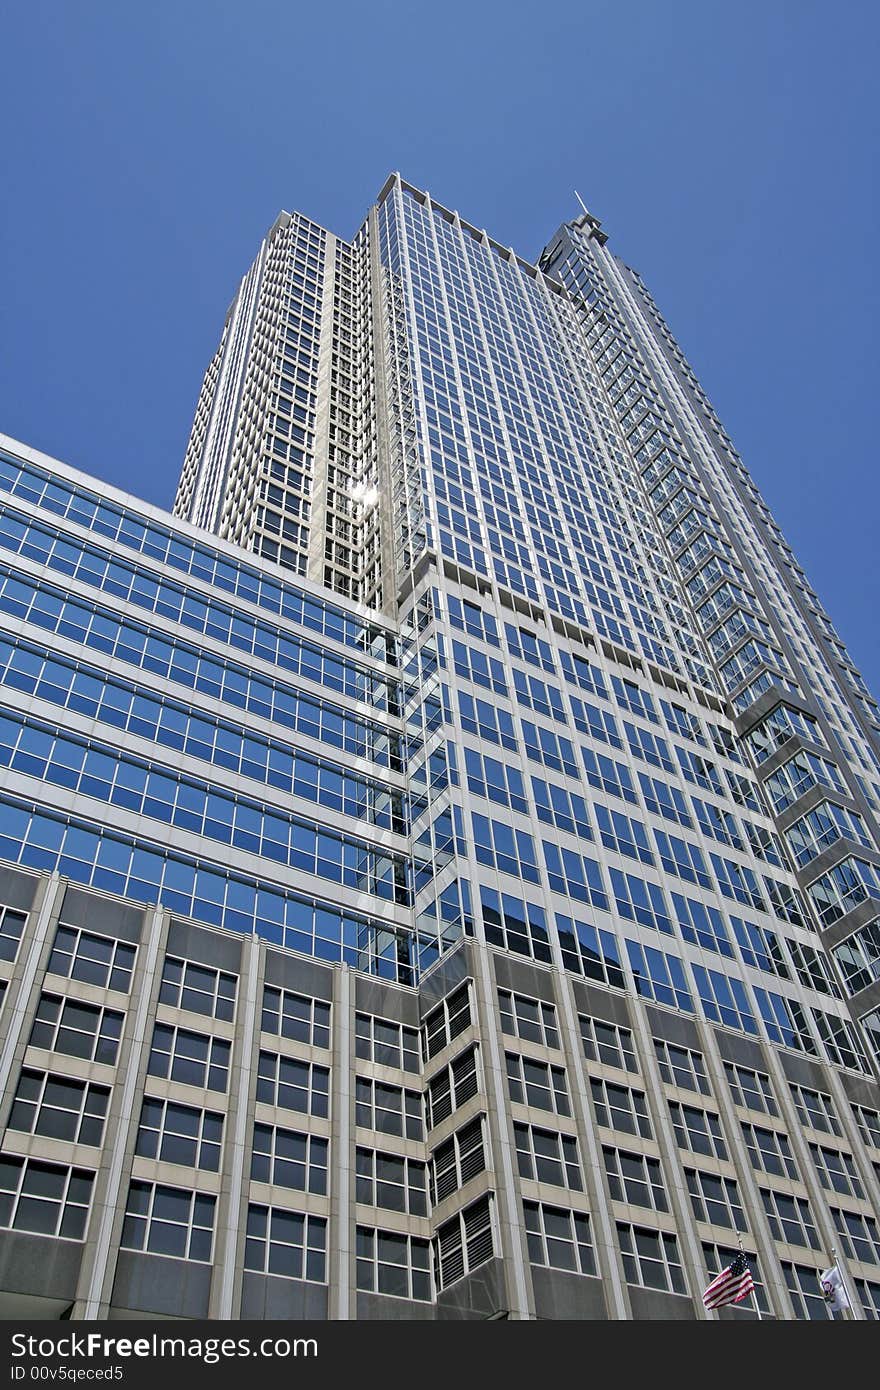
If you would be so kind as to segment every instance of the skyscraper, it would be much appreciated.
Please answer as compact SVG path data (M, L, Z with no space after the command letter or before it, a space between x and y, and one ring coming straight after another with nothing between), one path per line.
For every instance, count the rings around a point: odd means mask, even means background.
M5 440L1 531L0 968L8 985L0 1022L6 1259L0 1281L15 1305L67 1316L565 1318L826 1317L818 1273L840 1263L855 1317L880 1316L880 723L876 706L637 274L616 259L589 212L560 228L534 266L393 174L353 242L282 212L241 284L204 380L171 518ZM707 1313L700 1296L743 1240L757 1286L744 1308Z

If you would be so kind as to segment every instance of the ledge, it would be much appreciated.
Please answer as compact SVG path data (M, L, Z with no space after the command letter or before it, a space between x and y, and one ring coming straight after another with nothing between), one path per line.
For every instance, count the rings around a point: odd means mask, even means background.
M765 781L782 766L788 762L799 752L809 752L839 767L835 754L825 746L812 740L807 740L798 734L791 734L779 744L775 752L755 767L756 775L760 780ZM838 794L829 788L829 793Z
M861 901L840 918L828 927L821 930L821 942L824 949L831 950L859 928L880 917L880 901L870 896Z
M780 704L784 703L818 720L818 711L814 705L802 695L791 691L780 685L774 685L766 691L742 714L734 718L734 725L737 734L742 737L760 722Z
M801 886L807 887L845 859L855 857L865 860L880 869L880 854L846 837L842 837L832 843L828 848L806 865L794 871Z
M861 806L853 798L834 789L829 788L822 784L814 784L784 810L776 816L776 823L779 830L785 833L794 823L819 805L828 802L841 806L857 814L862 815Z

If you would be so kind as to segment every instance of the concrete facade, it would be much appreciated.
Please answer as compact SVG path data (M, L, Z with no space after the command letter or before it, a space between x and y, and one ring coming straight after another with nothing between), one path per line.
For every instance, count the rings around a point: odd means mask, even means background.
M714 1220L696 1221L687 1176L691 1162L704 1174L739 1185L745 1240L756 1247L762 1317L791 1318L788 1265L806 1253L773 1239L761 1190L805 1203L819 1236L809 1263L833 1263L835 1197L818 1180L809 1145L845 1146L865 1195L848 1207L870 1214L878 1204L877 1155L864 1143L854 1105L880 1109L880 1088L762 1044L466 940L428 971L417 990L372 980L344 965L326 965L150 908L79 889L63 880L5 869L0 876L0 897L28 915L16 959L1 966L6 987L0 1022L5 1084L0 1112L4 1159L42 1165L49 1175L73 1170L90 1178L89 1215L82 1241L11 1231L4 1240L0 1303L7 1317L293 1319L358 1318L705 1318L701 1300L708 1243L727 1249L738 1240L719 1208ZM210 1243L197 1259L129 1248L138 1237L126 1225L132 1183L211 1198ZM112 1006L125 1017L115 1063L72 1054L70 1036L50 1051L31 1041L42 998L58 995L86 1007ZM309 1279L259 1270L248 1236L255 1210L280 1206L286 1212L320 1219L320 1258ZM188 1117L208 1110L222 1118L217 1166L189 1167L169 1157L142 1153L150 1102L176 1103ZM412 1236L431 1250L434 1281L427 1298L364 1290L363 1231L379 1231L393 1246ZM137 950L129 990L112 990L77 978L87 957L79 954L66 977L50 962L59 926L87 932L83 947L121 942ZM234 1015L227 1020L160 1000L168 959L226 973L234 983ZM636 1283L622 1261L620 1227L666 1232L677 1241L682 1293ZM227 1060L213 1088L177 1079L162 1050L172 1029L193 1040L220 1042ZM299 1156L276 1182L253 1176L259 1126L297 1135ZM539 1091L512 1103L505 1076L507 1055L557 1069L555 1113ZM524 1177L521 1134L527 1129L572 1140L574 1158L561 1185L554 1158ZM797 1176L755 1170L743 1128L750 1123L788 1140ZM468 1245L449 1241L449 1219L489 1201L488 1233L470 1252L477 1263L442 1288L442 1269L468 1265ZM298 1004L289 1031L326 1004L327 1033L310 1042L272 1032L274 991L281 989ZM366 1124L359 1083L419 1096L409 1135L388 1107ZM83 1143L74 1135L76 1087L109 1088L99 1142ZM364 1201L365 1155L412 1164L406 1189L390 1180ZM448 1191L448 1143L477 1123L479 1155ZM801 1122L792 1086L827 1096L836 1135ZM269 1055L289 1060L295 1087L271 1104L258 1093ZM42 1075L67 1088L65 1100L45 1096L36 1114L21 1107L21 1078ZM757 1107L756 1093L731 1088L725 1068L760 1075L775 1115ZM326 1143L318 1192L300 1170L303 1142ZM560 1218L581 1213L589 1248L562 1250ZM411 1055L375 1060L375 1021ZM476 1062L458 1094L440 1083L471 1054ZM707 1154L698 1112L714 1114L721 1146ZM376 1278L386 1289L403 1275L375 1253ZM530 1032L535 1001L544 1006L544 1042L511 1030ZM303 1078L315 1066L326 1078L307 1099ZM849 1276L870 1283L870 1265L850 1261ZM650 1183L655 1205L646 1226L643 1190ZM640 1159L656 1165L647 1180L632 1166ZM625 1158L623 1191L611 1153ZM543 1214L543 1240L525 1209ZM753 1303L727 1316L757 1317ZM641 1097L628 1114L624 1092ZM420 1193L422 1216L411 1212ZM649 1255L640 1264L651 1280Z

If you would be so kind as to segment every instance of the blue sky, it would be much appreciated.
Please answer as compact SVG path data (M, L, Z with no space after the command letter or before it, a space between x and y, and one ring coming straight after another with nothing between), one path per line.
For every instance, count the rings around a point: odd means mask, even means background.
M867 681L880 694L880 578L875 560L878 501L874 408L878 362L877 183L879 5L842 0L833 8L807 0L565 0L541 7L492 0L310 4L297 0L152 0L147 6L106 0L18 0L0 21L4 118L0 236L0 430L161 506L170 506L199 385L237 283L279 208L298 209L342 235L353 235L392 168L532 260L560 222L576 214L575 187L603 221L614 249L642 274Z

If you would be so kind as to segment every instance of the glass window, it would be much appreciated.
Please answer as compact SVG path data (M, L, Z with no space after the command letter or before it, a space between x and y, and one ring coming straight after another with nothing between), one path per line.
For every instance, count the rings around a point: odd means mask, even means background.
M498 998L502 1031L508 1035L556 1049L560 1047L555 1006L540 1000L498 989Z
M723 1066L735 1105L778 1117L779 1112L774 1096L769 1076L735 1064L725 1062Z
M356 1256L357 1288L363 1291L421 1301L431 1301L432 1287L430 1265L430 1242L413 1236L358 1226L356 1234Z
M321 1137L256 1122L254 1126L251 1171L251 1180L325 1196L327 1190L328 1141Z
M269 1105L326 1118L329 1113L329 1096L330 1074L329 1068L305 1061L261 1050L258 1058L257 1100Z
M23 931L27 921L27 914L5 906L0 905L0 960L13 961L17 954Z
M583 1187L576 1139L572 1136L516 1123L514 1129L519 1174L523 1178L569 1188L574 1191L582 1191Z
M133 966L136 953L135 948L117 940L67 926L61 923L57 929L46 972L126 993L130 991Z
M810 1143L808 1147L814 1165L824 1189L857 1198L864 1198L864 1190L852 1156L848 1153L821 1145Z
M880 1264L880 1236L875 1219L862 1213L831 1207L831 1214L845 1254L850 1258L867 1263Z
M44 993L40 998L29 1040L31 1046L109 1065L115 1065L125 1015L119 1012Z
M595 1061L634 1073L639 1070L635 1054L633 1035L628 1028L579 1014L579 1020L584 1056L589 1061Z
M781 1265L795 1318L799 1320L823 1320L834 1317L825 1302L820 1283L821 1269L796 1265L782 1260Z
M528 1242L529 1261L533 1265L550 1267L588 1275L596 1275L596 1269L588 1214L535 1202L523 1201L523 1210Z
M122 1248L146 1251L157 1254L203 1262L211 1262L215 1208L215 1196L160 1184L131 1180L120 1244Z
M457 1057L446 1067L429 1079L425 1095L427 1125L430 1130L479 1092L480 1085L477 1064L477 1047L471 1047Z
M360 1203L417 1216L427 1216L427 1184L425 1164L409 1157L386 1153L358 1146L356 1157L356 1200Z
M705 1016L709 1020L739 1031L757 1035L758 1029L744 984L735 977L692 963L692 969Z
M512 1101L567 1116L571 1114L564 1069L517 1054L505 1053L510 1097Z
M422 1028L424 1056L430 1060L446 1047L472 1023L469 994L469 982L465 982L448 995L444 1000L426 1015Z
M373 1015L358 1013L356 1017L356 1056L375 1063L411 1072L419 1072L421 1068L419 1044L419 1034L417 1030Z
M487 1194L438 1227L434 1243L434 1271L438 1289L445 1288L494 1256L494 1248L492 1228L491 1195Z
M678 956L625 938L625 942L638 994L660 1003L692 1013L694 1009L687 985L682 961Z
M683 1089L708 1095L712 1093L705 1070L702 1054L655 1037L653 1041L661 1076L665 1083Z
M324 1283L326 1279L326 1245L327 1223L324 1218L286 1210L282 1208L251 1203L248 1208L244 1264L245 1269L282 1277Z
M880 918L867 924L851 935L843 942L832 949L832 953L841 971L849 994L853 995L866 988L875 980L880 978Z
M651 1139L653 1135L648 1113L645 1093L634 1088L617 1085L603 1079L590 1077L590 1085L597 1124L606 1128L616 1130Z
M549 963L552 958L544 910L538 905L526 902L506 893L501 894L481 884L480 890L481 910L486 938L489 943Z
M851 1107L862 1138L867 1145L880 1150L880 1112L864 1106L851 1102Z
M817 1250L822 1247L814 1225L809 1205L804 1199L778 1191L760 1188L760 1193L772 1235L775 1240L791 1245L805 1246Z
M482 1117L478 1116L433 1150L430 1170L432 1203L438 1204L486 1167L486 1153Z
M358 1076L355 1080L356 1125L384 1133L415 1139L423 1139L422 1097L420 1093Z
M330 1047L330 1005L320 1000L284 989L264 985L261 1027L262 1031L314 1046L325 1048Z
M680 1148L697 1154L701 1154L727 1160L728 1152L718 1115L700 1108L670 1101L669 1108L677 1143Z
M586 922L557 914L555 921L565 968L588 978L595 979L610 987L622 990L626 988L626 982L621 963L619 948L615 937L610 931L598 929Z
M8 1123L10 1128L67 1142L99 1146L102 1141L104 1125L111 1088L99 1084L25 1067L21 1071Z
M135 1151L138 1155L191 1168L214 1172L219 1172L224 1115L171 1101L145 1097L143 1101Z
M857 1278L854 1282L865 1317L870 1320L880 1320L880 1283L876 1283L863 1279Z
M50 1163L34 1158L17 1158L10 1155L0 1155L0 1227L73 1240L82 1240L85 1234L95 1173L84 1169Z
M623 1223L617 1223L617 1235L623 1262L624 1274L627 1283L683 1294L688 1293L675 1236L668 1233Z
M841 1130L831 1096L794 1083L789 1083L792 1098L801 1124L805 1127L841 1136Z
M159 1001L178 1008L229 1021L234 1017L237 977L233 974L200 964L169 956L164 961Z
M698 1170L684 1169L695 1218L699 1221L730 1227L739 1231L746 1231L747 1227L736 1183L728 1178Z
M225 1093L228 1087L231 1048L227 1041L165 1024L155 1023L148 1065L148 1073L196 1087Z
M603 1155L610 1194L613 1200L664 1212L669 1210L662 1177L662 1172L659 1160L646 1155L603 1146Z
M787 1135L780 1131L743 1123L741 1129L753 1168L782 1177L789 1177L799 1182L799 1174L791 1150Z

